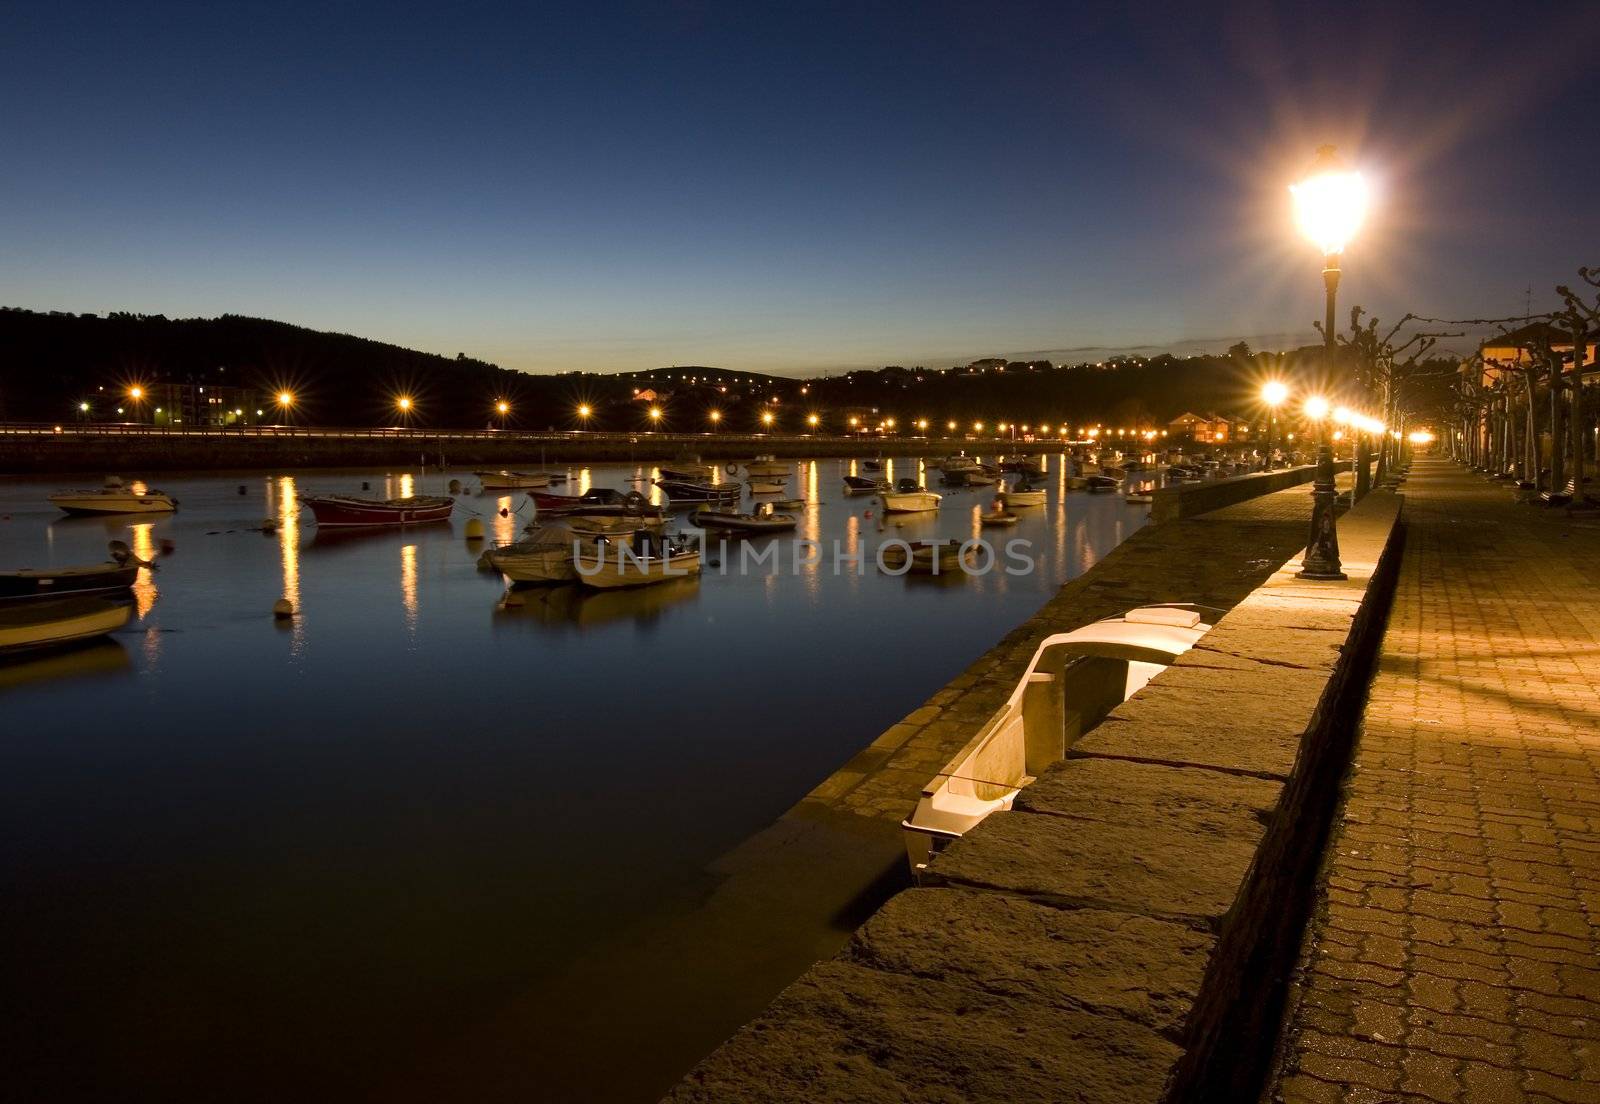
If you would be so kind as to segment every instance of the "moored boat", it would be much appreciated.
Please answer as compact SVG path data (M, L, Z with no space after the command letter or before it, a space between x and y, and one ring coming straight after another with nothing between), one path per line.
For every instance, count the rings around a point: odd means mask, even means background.
M1004 508L980 514L979 518L980 524L986 527L1008 527L1016 525L1019 520L1019 516Z
M571 530L557 527L547 527L537 531L525 541L485 551L483 558L488 565L514 583L561 583L575 580L577 575L574 565L575 536Z
M1034 507L1046 505L1046 492L1041 488L1035 488L1024 480L1005 492L1005 500L1008 507Z
M663 491L674 505L691 504L705 502L723 503L737 500L741 494L741 487L738 483L715 484L693 481L659 479L654 481L654 485Z
M1092 492L1103 492L1114 491L1122 485L1122 480L1112 476L1100 474L1095 474L1086 477L1086 488Z
M747 485L752 494L778 494L784 491L786 484L784 480L767 478L759 480L750 480Z
M790 471L790 464L776 461L773 456L758 456L755 460L745 463L745 469L747 477L753 479L760 479L768 477L787 476Z
M916 541L912 542L891 542L882 547L879 557L883 566L891 571L903 568L913 573L935 575L957 574L964 564L973 563L977 549L968 548L964 550L961 543L953 541Z
M799 522L793 515L777 513L763 504L750 514L723 509L708 504L698 507L690 516L691 522L704 528L747 533L759 533L793 531Z
M136 562L108 562L99 564L69 567L37 569L26 568L0 573L0 601L32 600L71 594L75 595L124 591L134 586L140 565Z
M856 495L877 494L891 488L886 480L850 475L845 475L843 479L844 487L844 493L851 496Z
M882 505L885 512L892 513L904 513L927 512L937 510L942 499L941 495L927 490L919 485L915 479L907 478L899 481L894 491L883 490L880 494Z
M1011 808L1017 793L1066 753L1068 748L1192 646L1212 627L1205 622L1206 607L1187 605L1146 606L1044 640L1008 699L925 787L912 815L901 823L912 874L921 874L936 854L995 811Z
M503 471L474 471L474 475L479 478L482 488L487 490L543 489L551 483L550 473L527 473L501 470Z
M178 505L177 500L158 490L135 491L127 487L117 477L109 477L101 489L57 491L48 497L51 503L69 514L80 515L140 513L166 513L175 511Z
M17 603L0 608L0 654L72 644L102 636L124 626L130 618L133 606L104 598L84 595L36 602Z
M699 547L679 547L656 536L639 532L630 540L599 540L591 547L585 547L574 559L579 585L600 589L615 589L665 583L700 573L702 556Z
M626 493L610 488L594 488L580 495L565 495L531 490L529 494L540 517L627 517L662 519L665 515L661 507L651 505L645 497L637 491Z
M444 522L448 520L454 505L453 499L440 496L414 496L386 499L375 499L345 495L303 496L300 503L311 508L319 528L390 527Z

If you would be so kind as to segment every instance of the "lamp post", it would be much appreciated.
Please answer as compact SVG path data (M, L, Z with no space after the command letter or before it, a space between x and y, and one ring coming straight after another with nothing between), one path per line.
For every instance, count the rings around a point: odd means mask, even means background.
M1291 187L1297 224L1303 234L1317 246L1324 256L1325 316L1323 329L1326 375L1331 381L1335 364L1335 321L1336 297L1340 274L1340 254L1360 223L1366 207L1366 186L1359 173L1348 170L1339 160L1332 145L1320 147L1308 178ZM1298 577L1313 580L1341 580L1347 577L1341 568L1336 526L1336 488L1330 429L1324 417L1320 426L1318 457L1313 487L1313 509L1307 550Z
M1277 380L1271 380L1262 386L1261 399L1268 409L1265 447L1266 451L1266 469L1271 470L1275 467L1272 452L1273 429L1278 409L1288 396L1289 390L1286 384Z

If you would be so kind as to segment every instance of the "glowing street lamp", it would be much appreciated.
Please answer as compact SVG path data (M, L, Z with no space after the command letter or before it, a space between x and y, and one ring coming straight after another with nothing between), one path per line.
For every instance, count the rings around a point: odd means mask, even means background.
M496 403L496 412L503 416L509 414L510 406L508 402L504 400L501 400Z
M819 415L815 413L810 413L807 418L808 425L814 430L820 424L820 419Z
M721 411L713 409L709 413L708 417L714 428L719 423L722 417Z
M1361 224L1367 207L1367 187L1360 174L1345 167L1330 144L1320 147L1308 177L1292 187L1295 219L1302 234L1324 255L1325 315L1323 328L1326 376L1332 379L1335 361L1335 317L1337 289L1341 273L1339 257ZM1311 534L1299 577L1316 580L1339 580L1347 577L1341 568L1337 536L1335 510L1336 489L1329 426L1324 420L1314 483ZM1356 498L1364 492L1362 474L1365 467L1358 458Z
M1274 466L1273 446L1272 442L1274 426L1277 419L1278 408L1288 399L1289 387L1280 380L1269 380L1263 386L1261 392L1261 400L1268 409L1267 416L1267 429L1265 445L1266 458L1265 463L1266 470L1272 470Z
M761 416L761 421L764 427L770 429L774 422L775 418L774 414L770 411L764 411Z
M661 408L657 406L651 406L647 412L653 426L658 426L663 415Z
M397 399L396 404L398 409L402 415L411 413L413 403L411 398L407 396L402 396Z

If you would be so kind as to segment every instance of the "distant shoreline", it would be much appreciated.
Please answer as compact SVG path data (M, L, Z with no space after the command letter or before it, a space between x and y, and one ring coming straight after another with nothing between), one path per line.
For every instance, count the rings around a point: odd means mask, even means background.
M941 456L958 451L986 455L1054 453L1068 447L1060 440L1030 442L939 437L870 439L800 436L705 436L689 434L483 435L415 431L403 436L340 436L199 434L161 432L117 434L80 433L64 428L62 434L0 434L0 477L84 473L201 472L426 465L456 468L476 465L527 470L545 465L669 461L689 453L708 463L742 460L765 454L786 458L869 458L875 456Z

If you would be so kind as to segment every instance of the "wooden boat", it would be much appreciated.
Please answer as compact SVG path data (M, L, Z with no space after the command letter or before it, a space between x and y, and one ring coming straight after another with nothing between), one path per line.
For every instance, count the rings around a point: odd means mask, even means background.
M574 559L579 585L600 589L613 589L665 583L701 573L702 554L698 547L679 548L657 537L641 533L628 541L603 539L595 542L593 548L584 548Z
M1018 515L1007 510L1001 509L979 515L980 525L987 527L1007 527L1016 525L1019 520Z
M1044 474L1043 470L1033 458L1027 457L1017 457L1002 460L999 464L999 469L1003 472L1020 474L1026 477L1040 477Z
M109 561L101 564L45 569L22 569L0 573L0 601L14 601L56 597L61 595L103 593L127 590L135 583L140 563Z
M679 466L669 467L663 466L659 468L659 474L661 478L685 482L704 482L708 480L712 469L707 466L699 465L692 467L683 467Z
M643 495L636 491L626 493L610 488L594 488L584 494L575 496L536 491L529 492L539 518L558 517L627 517L643 519L664 519L665 513L662 507L651 505Z
M568 515L559 519L572 534L586 538L628 536L642 528L656 533L662 531L666 524L666 514L658 508L652 507L652 513L645 515L590 515L582 514ZM538 525L528 526L530 532L538 529Z
M743 491L738 483L716 484L690 481L659 479L653 483L663 491L674 505L698 503L702 502L723 503L737 500Z
M574 563L574 546L583 539L576 538L571 530L557 527L547 527L536 531L529 539L507 546L486 550L482 558L488 565L514 583L536 583L543 584L570 582L578 578Z
M749 481L747 485L752 494L776 494L781 493L785 490L786 484L783 480L764 479Z
M936 854L996 810L1010 809L1017 793L1053 763L1063 758L1068 748L1193 645L1212 627L1203 619L1214 611L1195 605L1145 606L1044 640L1006 702L977 731L924 788L912 815L902 822L908 859L914 876L925 870Z
M78 515L142 513L164 513L176 511L178 502L164 492L152 490L138 493L126 488L120 479L112 476L101 489L60 491L49 496L49 501L69 514Z
M791 465L787 463L777 461L771 456L760 456L745 464L746 477L753 479L789 475Z
M996 478L979 467L948 469L943 472L941 483L952 488L964 488L990 486L996 484Z
M344 495L302 496L300 503L311 508L319 528L387 527L448 522L454 505L453 498L437 496L415 496L385 499L376 499Z
M942 499L941 495L929 491L917 484L916 480L908 478L899 481L894 491L881 491L880 496L884 511L888 513L904 513L927 512L937 510Z
M47 601L18 603L0 608L0 653L10 653L70 644L99 637L123 627L128 622L133 608L130 604L113 602L101 597L75 596Z
M1024 481L1019 483L1005 492L1005 500L1008 507L1037 507L1046 505L1046 491L1040 488L1035 488Z
M931 465L947 473L957 471L982 470L979 462L963 453L959 453L942 458Z
M777 513L764 503L755 512L745 513L717 508L708 504L698 507L690 516L690 520L703 528L749 533L761 533L791 531L797 527L798 521L793 515Z
M959 573L964 563L972 563L977 549L968 549L964 554L958 542L915 541L890 543L883 546L880 553L881 562L885 568L895 571L903 567L911 573L934 575L949 575Z
M1086 477L1086 487L1091 492L1101 492L1114 491L1121 486L1122 480L1112 476L1100 474L1095 474Z
M550 473L530 473L506 471L474 471L474 475L479 478L482 488L488 490L543 489L551 483Z
M879 471L883 468L880 460L874 459L863 461L862 466L863 470L870 471Z
M844 487L844 493L848 496L872 494L878 494L891 488L887 481L879 479L874 479L851 475L847 475L843 477Z
M809 504L805 498L792 498L790 499L775 499L765 504L776 510L797 510L806 508Z

